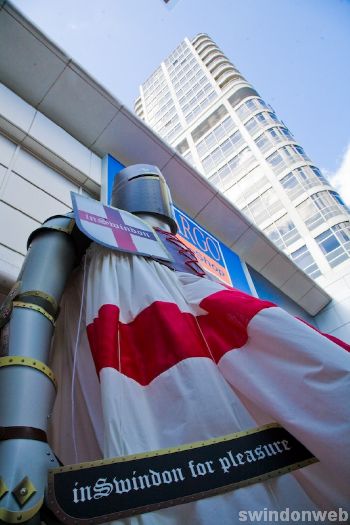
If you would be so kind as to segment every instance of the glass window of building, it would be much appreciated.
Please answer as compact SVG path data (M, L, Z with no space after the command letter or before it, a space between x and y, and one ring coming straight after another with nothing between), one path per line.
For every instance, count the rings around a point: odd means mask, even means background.
M315 278L321 275L320 270L314 259L305 245L290 254L291 257L297 265L311 277Z
M296 198L300 195L306 192L308 189L319 186L327 185L327 182L318 169L312 166L304 166L295 169L290 173L283 177L280 181L281 185L288 195L292 200Z
M252 218L255 223L260 226L265 220L272 218L274 214L285 209L274 189L270 188L259 196L254 200L247 205L243 210L248 216Z
M289 197L293 200L294 199L300 195L305 192L304 188L298 179L298 178L294 172L292 172L285 176L280 182L283 188L287 193Z
M299 214L305 223L307 227L311 230L317 227L323 223L324 219L312 200L312 199L308 198L296 208Z
M343 222L332 227L316 237L315 239L318 244L325 255L331 267L334 267L346 260L350 257L350 222Z
M259 226L264 222L269 219L277 212L283 208L283 207L275 191L271 188L258 197L253 201L248 204L243 210L245 214L252 218L253 222Z
M285 165L285 161L284 160L279 152L274 152L272 155L267 158L267 160L271 166L275 171L278 171L283 169Z
M209 155L202 160L203 169L207 173L216 168L220 163L234 154L237 149L244 144L243 139L239 131L236 131L218 147L212 151Z
M277 152L274 153L267 157L267 161L271 166L276 174L281 173L285 169L289 167L293 163L299 163L302 161L309 160L302 148L301 148L293 144L279 148Z
M193 158L192 154L190 151L188 152L184 155L185 160L190 164L195 167L195 162Z
M347 209L337 193L333 191L321 191L323 192L318 192L312 195L298 206L296 208L307 226L311 231L324 222L324 221L329 219L342 213L346 213Z
M195 143L206 133L217 123L228 113L225 107L221 105L212 113L197 126L192 132L192 137Z
M264 153L270 149L276 146L276 144L287 141L294 141L293 137L287 129L282 127L274 127L269 129L264 132L257 138L255 140L256 145L258 146L262 153Z
M301 237L291 218L286 214L281 218L268 227L264 229L264 233L274 242L276 243L279 248L283 249L288 246L291 245Z
M210 179L212 181L214 175L219 175L221 182L221 188L225 190L228 188L243 175L245 171L249 171L254 163L256 163L256 159L252 152L251 152L250 148L246 147L239 153L222 166L217 172L213 173Z
M189 145L187 139L185 138L175 147L177 151L181 154L183 154L189 149Z
M257 97L246 100L242 103L236 108L237 104L235 95L232 95L228 100L230 104L234 107L237 114L240 119L243 120L247 117L252 113L258 110L268 109L267 104L261 99Z
M275 114L271 112L265 111L255 115L244 124L246 128L251 135L255 135L259 130L265 128L266 126L280 124Z
M206 155L211 148L216 145L220 144L221 140L229 134L233 130L237 128L234 122L231 117L228 117L217 126L203 139L196 145L198 153L201 158Z
M228 198L237 204L241 209L246 205L247 201L251 201L254 196L256 196L266 190L271 186L270 182L261 166L257 166L246 175L232 185L225 193Z

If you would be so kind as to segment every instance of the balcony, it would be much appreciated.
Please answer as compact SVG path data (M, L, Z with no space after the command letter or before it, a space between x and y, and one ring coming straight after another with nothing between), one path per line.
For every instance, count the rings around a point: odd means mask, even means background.
M215 49L218 51L220 51L217 45L212 42L205 42L197 51L197 52L200 56L208 50L211 49Z
M209 69L209 71L213 64L218 63L224 61L232 65L232 64L223 53L219 52L214 55L209 55L209 59L204 59L203 61L208 69Z
M253 109L247 106L246 101L244 101L242 105L237 109L236 110L237 116L241 119L239 120L243 121L249 116L253 116L254 112L255 112L261 109L262 108L253 108Z
M251 122L250 120L245 123L245 127L252 137L253 137L259 132L265 130L270 127L274 127L279 125L279 122L269 116L269 113L264 113L264 121L260 122L259 122L255 119L254 118ZM260 109L255 109L256 113L260 114L262 111L261 107Z
M272 149L279 147L281 144L284 145L296 144L295 140L286 136L280 135L275 135L277 136L265 138L265 142L260 142L260 143L256 145L258 146L261 153L266 154Z
M208 68L210 72L213 72L218 65L222 64L226 64L233 65L224 57L218 57L220 58L215 58L210 61L207 65L207 69Z
M216 47L211 47L209 50L207 49L201 58L204 63L207 64L206 60L209 58L210 59L213 57L224 57L223 53Z
M203 39L210 39L210 38L207 34L203 33L199 33L192 41L192 45L195 46L200 43Z
M244 80L242 76L240 74L236 74L235 71L226 71L228 72L221 74L217 80L217 82L220 88L223 89L224 87L228 87L228 84L230 84L234 82Z
M139 108L142 108L142 104L141 97L140 97L138 98L137 98L134 104L134 106L135 110Z
M211 45L215 45L215 44L210 38L206 37L206 38L199 43L199 44L194 46L197 52L198 53L200 54L205 48L206 46Z
M295 155L291 155L286 159L282 159L278 162L272 163L267 159L268 162L270 166L273 170L276 175L278 175L282 173L286 170L290 170L297 167L298 163L300 165L305 165L305 159L301 156L300 156L296 154Z
M218 82L220 78L224 76L223 74L226 72L232 73L235 74L240 74L229 64L221 64L215 71L215 75L213 72L214 79Z

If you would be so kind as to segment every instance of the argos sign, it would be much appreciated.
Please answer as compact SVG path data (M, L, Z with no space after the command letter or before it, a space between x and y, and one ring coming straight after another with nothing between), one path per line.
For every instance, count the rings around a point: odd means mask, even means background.
M240 260L239 256L182 211L174 206L175 218L179 229L177 234L180 238L195 254L202 268L209 272L222 281L239 289L247 293L252 294L246 275L245 264Z
M224 257L221 249L220 242L186 215L185 213L174 207L175 214L175 218L179 228L178 235L181 239L195 254L202 268L208 271L220 279L228 284L232 284L229 273L226 266Z

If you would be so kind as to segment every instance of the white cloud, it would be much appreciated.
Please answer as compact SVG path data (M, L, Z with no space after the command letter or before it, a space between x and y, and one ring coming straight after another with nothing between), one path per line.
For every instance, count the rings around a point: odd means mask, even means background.
M336 189L345 202L350 206L350 143L345 152L340 166L337 171L333 174L327 174L331 183Z

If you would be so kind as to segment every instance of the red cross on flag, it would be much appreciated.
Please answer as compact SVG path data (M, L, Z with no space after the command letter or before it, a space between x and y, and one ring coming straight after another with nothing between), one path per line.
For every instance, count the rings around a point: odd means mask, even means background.
M171 261L171 257L151 226L138 217L126 211L109 206L107 206L100 202L92 199L72 192L71 194L75 219L79 230L91 239L97 243L116 250L151 257L162 260Z

